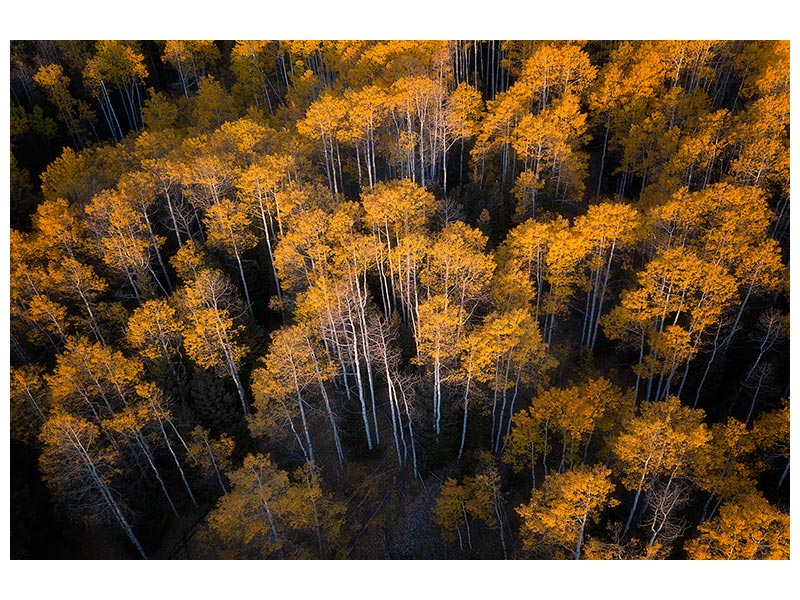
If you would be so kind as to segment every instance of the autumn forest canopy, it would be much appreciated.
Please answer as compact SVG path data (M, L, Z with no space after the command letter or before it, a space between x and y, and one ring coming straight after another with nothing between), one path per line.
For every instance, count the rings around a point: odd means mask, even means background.
M778 41L11 41L10 327L11 558L335 559L787 559L789 549L789 43Z

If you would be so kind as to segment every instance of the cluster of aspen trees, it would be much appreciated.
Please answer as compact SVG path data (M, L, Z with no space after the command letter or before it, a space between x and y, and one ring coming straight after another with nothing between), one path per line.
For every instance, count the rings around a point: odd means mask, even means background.
M11 54L12 121L10 271L11 432L14 443L34 450L58 519L128 541L132 556L231 558L337 558L393 556L387 538L421 527L416 546L393 551L401 557L566 558L788 558L789 391L788 386L789 42L641 41L637 42L307 41L13 42ZM31 172L23 158L33 150L50 158L41 173Z

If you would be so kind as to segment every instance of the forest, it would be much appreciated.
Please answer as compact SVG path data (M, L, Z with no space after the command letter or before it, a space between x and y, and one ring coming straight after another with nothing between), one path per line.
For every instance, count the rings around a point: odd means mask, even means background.
M10 526L12 559L789 559L789 41L333 41L65 41L10 42Z

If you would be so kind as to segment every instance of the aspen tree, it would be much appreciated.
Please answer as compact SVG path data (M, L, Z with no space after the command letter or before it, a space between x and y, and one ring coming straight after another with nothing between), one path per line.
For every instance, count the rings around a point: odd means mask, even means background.
M50 401L43 376L45 371L40 365L27 364L16 368L11 365L10 380L10 430L12 439L28 444L35 444L42 426L48 418Z
M147 301L141 306L134 310L128 320L126 330L126 337L129 344L138 351L140 356L158 366L167 366L174 377L176 384L181 385L182 379L180 375L182 368L180 363L181 325L176 309L165 299L154 299Z
M628 490L637 490L625 528L625 534L632 525L642 491L649 491L659 477L665 477L669 480L686 475L695 455L701 451L711 437L703 421L704 411L682 406L676 397L668 397L666 401L653 403L644 402L640 405L638 413L625 419L622 424L622 433L613 441L612 451L623 474L622 483Z
M418 313L421 300L421 285L420 280L421 272L425 264L425 258L430 253L431 240L425 235L419 234L405 237L401 239L398 245L389 251L389 259L393 269L396 280L396 288L405 322L410 325L413 332L417 335L418 321Z
M561 199L582 192L583 169L572 155L582 141L586 117L578 111L577 99L595 78L597 69L590 64L588 55L575 44L559 44L546 43L536 47L533 53L524 63L518 80L506 91L487 103L487 115L483 122L473 153L474 162L480 161L481 182L488 153L500 149L500 178L504 181L512 180L517 172L515 150L527 163L517 183L517 194L522 199L530 197L532 207L535 211L536 190L544 183L539 180L542 161L551 161L559 172L566 166L564 172L568 185L559 192L561 176L556 177L555 195Z
M670 479L665 483L658 483L650 494L646 515L643 520L643 526L648 527L650 536L647 545L650 551L659 552L667 551L671 546L684 532L688 528L685 520L680 513L691 501L689 484L683 479Z
M197 425L190 433L187 448L187 458L191 464L198 468L204 476L209 477L213 473L224 495L228 492L223 480L222 474L231 470L231 455L235 447L235 443L231 437L223 433L216 439L212 437L209 430Z
M512 153L512 135L520 120L528 113L529 97L523 86L515 84L505 92L498 94L495 99L487 101L487 109L474 145L471 154L474 170L478 172L478 178L482 185L486 177L487 163L494 153L500 151L500 171L499 176L502 182L509 181L515 171Z
M536 551L543 546L555 547L555 557L571 557L579 561L584 542L586 526L592 521L596 521L603 510L616 504L616 500L610 497L615 485L609 479L611 471L601 466L590 467L579 466L563 473L552 473L546 477L542 487L532 492L530 502L515 509L522 520L520 532L524 548L529 551Z
M790 442L790 412L789 401L784 399L779 408L760 414L753 424L752 434L757 446L761 451L766 453L766 466L773 469L776 462L779 465L786 461L776 488L781 488L789 472L790 458L789 454Z
M785 42L775 41L763 43L750 42L739 58L740 68L744 68L747 75L743 83L742 94L753 101L737 117L731 133L735 157L731 165L730 177L735 183L762 187L767 183L772 171L780 165L781 156L788 141L786 130L789 120L789 45Z
M620 318L633 318L642 325L640 341L640 361L634 370L637 376L648 378L646 397L650 398L655 375L659 376L655 399L660 399L661 391L667 389L677 368L696 353L701 334L718 322L735 293L734 280L720 265L704 261L691 250L675 247L656 256L639 275L640 287L623 294L621 298L622 309L610 316L609 324ZM650 354L645 358L644 345L646 337L650 339ZM613 325L608 335L618 337ZM686 329L678 324L680 320L687 323Z
M320 341L314 331L309 329L303 329L303 338L308 349L318 385L330 423L332 435L337 452L340 467L343 467L344 456L335 414L331 405L331 399L327 390L327 385L335 376L335 367L326 354L324 347L320 346Z
M184 172L176 155L177 149L173 148L173 129L155 133L148 130L142 132L136 139L135 155L139 158L141 167L140 175L144 185L152 185L166 204L168 215L167 226L173 233L180 249L184 239L191 239L196 228L195 219L191 206L187 205L180 193L181 183Z
M683 186L702 189L712 183L718 161L724 159L730 145L730 139L727 134L731 125L729 112L725 109L712 112L701 112L696 115L689 112L679 140L679 146L672 156L668 158L651 186L662 192Z
M708 515L713 515L720 502L727 501L755 489L754 469L749 456L756 450L756 439L743 423L730 416L725 422L713 424L711 428L711 439L694 458L691 477L694 483L709 494L704 506L703 519ZM714 499L717 503L712 507Z
M441 528L444 540L452 542L458 536L460 550L464 549L461 527L464 526L468 548L472 550L472 538L467 509L467 504L470 503L471 512L475 512L475 503L471 496L469 488L468 481L461 484L457 483L453 478L447 478L441 488L433 510L433 521Z
M743 379L739 392L739 395L757 371L765 356L779 340L787 336L789 323L788 315L782 314L779 310L772 308L762 312L759 316L757 326L758 332L752 337L758 345L758 354ZM750 423L756 403L756 395L754 395L745 421L746 425Z
M551 345L556 316L567 314L569 303L578 289L584 282L584 275L579 268L589 251L587 240L581 236L576 234L572 228L560 228L552 230L552 237L548 240L545 258L546 274L546 279L549 284L548 292L543 299L543 309L545 316L543 334L549 351Z
M183 142L181 151L183 155L181 161L173 163L175 174L181 184L183 194L197 210L204 210L219 202L231 192L235 178L236 170L229 156L208 152L207 146L208 142L207 135L195 138L189 138Z
M452 376L452 363L456 357L458 334L465 317L462 309L449 303L445 295L437 295L419 305L416 341L419 365L430 365L433 378L433 413L434 429L438 437L441 429L442 403L442 384Z
M447 41L439 40L392 40L376 42L364 50L359 62L371 75L377 84L389 84L405 76L435 76L445 78L449 77L447 61L448 60Z
M548 183L553 198L557 200L576 200L581 198L584 189L585 165L588 156L579 151L584 141L586 115L580 112L577 97L568 95L536 114L527 114L521 118L513 133L512 145L520 159L524 161L524 166L517 179L514 192L519 202L516 214L535 216L537 193Z
M222 122L208 135L208 141L207 150L214 154L226 157L237 172L242 171L254 164L275 147L275 139L277 132L266 124L256 115L247 114L247 116Z
M152 268L149 269L156 282L164 293L172 293L173 289L171 279L167 270L161 249L166 241L165 237L157 235L152 217L154 212L153 208L157 199L158 189L144 172L134 172L123 175L118 184L117 189L124 200L131 204L144 223L150 242L166 286L166 291Z
M347 108L344 100L339 99L330 93L324 93L310 106L305 119L297 123L298 132L302 135L321 142L325 173L328 181L330 194L334 196L339 195L342 185L342 171L340 149L340 140Z
M225 545L227 555L231 558L246 557L252 552L252 557L257 558L274 555L282 556L286 535L280 515L290 483L287 472L280 470L266 455L249 455L245 457L241 468L227 473L231 488L229 493L220 498L215 509L208 515L208 523Z
M685 547L689 558L696 560L721 559L733 560L756 559L784 560L789 558L789 516L773 506L758 493L754 491L722 505L717 517L698 526L701 535L697 538L686 542Z
M485 368L487 362L491 365L491 358L487 361L483 355L492 352L486 348L486 336L482 335L483 331L479 329L475 331L471 331L462 336L459 342L461 368L458 376L464 381L463 416L461 439L457 460L460 461L463 453L466 436L470 396L470 387L476 372L481 367Z
M110 92L114 89L118 90L123 101L128 129L138 131L141 121L142 100L141 95L141 86L148 73L144 63L144 56L129 45L118 41L97 41L95 55L87 61L83 71L84 81L100 103L104 116L115 141L119 141L125 136L112 102Z
M183 343L188 356L202 368L229 374L235 384L245 416L250 412L247 398L240 374L241 362L249 349L238 341L242 327L235 325L234 319L240 316L236 312L240 306L232 284L224 274L212 269L204 269L182 290L181 307L185 314L186 321L183 332Z
M392 323L373 312L369 315L368 326L371 352L379 371L381 371L387 387L393 438L398 464L403 468L406 464L410 448L416 478L416 449L411 415L407 409L406 399L403 387L402 376L400 372L401 352L397 345L397 323ZM406 443L405 422L408 427L410 444ZM405 412L405 421L403 416Z
M493 456L486 451L479 454L479 464L475 479L476 487L480 488L482 493L490 499L491 515L483 518L489 526L497 526L504 559L508 559L508 547L504 533L507 528L507 518L505 514L505 497L501 489L501 481L500 474Z
M465 82L462 82L449 94L446 101L444 123L442 127L442 172L443 192L447 196L447 154L456 143L460 142L459 169L459 185L463 185L464 142L476 135L483 112L483 102L479 93Z
M350 88L355 89L367 84L371 74L359 66L360 61L368 49L380 43L372 40L322 40L320 51L322 60L333 79L333 85L339 88Z
M107 290L107 283L95 273L91 266L85 265L74 259L65 256L57 266L53 261L49 264L48 275L51 282L68 298L72 299L81 305L81 310L85 310L86 318L94 336L99 342L105 343L96 314L98 297Z
M534 398L528 411L520 413L519 429L516 433L511 429L510 437L513 447L507 455L508 463L519 466L525 457L530 457L533 473L535 453L541 452L545 475L549 469L546 461L551 449L551 434L558 433L561 439L561 456L558 470L563 473L568 461L571 469L579 457L580 447L584 446L583 460L588 452L588 446L595 432L602 432L614 426L624 403L622 391L605 378L592 378L582 383L564 388L541 388Z
M324 387L326 381L330 376L330 369L325 369L324 376L316 355L309 343L310 332L300 325L277 330L272 334L269 353L263 358L259 369L254 370L252 377L252 387L257 409L251 428L270 435L275 433L268 427L271 413L282 412L283 422L288 423L307 461L315 461L307 413L312 407L308 399L311 394L321 390L332 427L332 433L337 448L341 451L334 415L331 411L330 402ZM261 424L260 414L262 410L266 413L267 421ZM294 425L298 416L302 429Z
M152 417L143 405L127 405L120 410L111 418L106 420L106 425L120 443L120 447L134 455L143 456L155 476L164 495L176 519L180 519L180 515L168 490L160 471L155 463L156 458L146 439L146 430L150 424Z
M589 207L587 214L575 220L576 234L584 237L591 245L591 252L588 259L591 288L587 293L586 309L581 343L587 345L590 350L594 348L615 254L619 251L624 251L637 241L640 218L635 208L620 204L603 203Z
M281 40L280 45L289 55L294 67L303 67L312 73L318 81L320 85L331 86L330 74L324 61L323 48L323 41L319 40Z
M596 195L599 198L608 147L623 148L630 145L629 137L633 127L641 124L647 117L657 96L661 93L664 79L666 75L666 62L656 42L645 41L643 42L624 42L612 51L609 62L600 70L597 82L589 96L589 106L595 112L602 112L605 121L604 148L601 159L601 168ZM622 174L618 188L618 195L622 194L629 184L635 164L624 162L613 174Z
M507 559L507 550L504 531L505 527L503 510L504 498L499 486L500 481L498 472L490 455L481 452L478 459L475 475L464 477L460 484L451 478L447 479L441 489L434 508L434 522L442 529L445 539L451 540L455 539L454 532L458 535L460 547L463 551L463 540L460 526L464 526L469 548L472 549L472 537L470 519L478 520L493 528L497 527L499 532L504 555Z
M345 101L347 105L347 111L345 115L345 129L342 133L343 139L355 146L358 174L358 183L363 187L368 187L372 190L378 180L376 143L379 139L378 134L387 116L389 108L389 98L385 90L377 86L371 85L354 91L350 88L345 91ZM363 186L362 177L362 170L366 170L367 180L367 185Z
M529 467L532 479L533 488L536 489L536 480L535 469L537 457L546 451L546 442L544 432L545 423L535 413L531 407L517 412L512 419L512 427L505 439L505 448L502 458L505 463L510 464L515 472L520 472Z
M83 149L90 140L83 129L82 121L91 118L88 106L80 100L74 98L69 90L70 79L65 75L63 66L56 64L42 65L33 77L34 82L44 89L46 95L59 112L60 118L65 125L76 148Z
M276 68L274 57L277 52L277 43L259 40L237 40L231 52L231 66L239 85L251 95L257 108L265 103L271 115L274 111L274 107L280 103L281 98L278 90L280 85L277 73L272 71ZM273 85L273 76L276 81Z
M328 348L333 348L342 370L348 400L350 395L347 379L347 370L351 367L357 383L357 390L362 409L362 417L366 418L366 392L368 388L376 442L380 441L379 429L377 421L374 364L368 328L368 316L372 309L370 292L367 283L367 275L372 268L378 242L372 237L358 232L356 227L361 211L359 205L352 203L343 203L338 205L330 216L324 241L319 245L309 249L312 256L311 270L306 272L306 278L315 284L306 299L311 300L304 309L314 315L314 319L321 326L322 338L330 340ZM371 447L371 436L365 420L368 447ZM321 300L327 294L329 301Z
M226 556L238 558L263 558L268 557L309 558L315 555L320 558L333 555L341 530L344 507L323 490L315 467L301 468L292 478L272 462L268 455L246 455L241 468L228 474L231 484L231 491L220 499L208 518L208 523L225 545Z
M521 385L530 386L541 378L552 363L548 359L538 326L527 309L515 309L496 315L491 315L484 323L484 335L487 336L488 353L483 356L483 369L478 370L476 374L478 380L487 385L492 392L492 410L493 450L498 451L504 436L510 431L515 402Z
M387 296L385 304L400 308L404 321L415 328L415 315L418 303L418 276L427 242L426 226L431 220L436 209L436 202L433 195L408 179L375 184L371 191L362 195L365 225L371 228L380 243L388 249L386 260L387 273L379 266L384 292Z
M66 200L60 198L55 200L46 200L37 206L36 213L32 217L33 228L38 234L37 239L43 243L45 255L49 258L59 258L63 254L75 260L76 252L82 247L85 234L85 225L80 221L77 209Z
M12 339L28 339L31 343L38 344L46 340L57 350L66 340L71 324L67 308L59 300L56 287L47 272L41 247L42 236L29 235L11 229L9 250L10 254L10 278L9 282L11 325Z
M275 250L275 267L283 289L294 292L302 290L312 285L315 272L325 272L332 249L326 234L331 222L331 216L320 208L309 208L298 215L285 230Z
M486 294L495 266L492 257L483 253L488 239L477 230L461 222L454 222L445 227L434 240L426 260L427 264L420 274L420 281L428 290L428 296L439 295L449 304L457 305L459 311L464 311L467 319L473 313Z
M282 294L274 257L274 248L283 234L283 224L291 212L292 204L281 206L284 194L279 193L288 188L292 181L297 179L297 164L292 156L285 154L271 154L263 157L240 174L236 182L236 187L241 199L248 203L250 209L256 216L257 227L262 230L268 253L275 283L276 291L279 301L282 301Z
M725 353L738 327L747 305L752 295L776 289L781 278L781 269L776 242L767 236L769 213L762 192L752 187L737 187L722 183L708 186L700 192L688 193L684 190L674 194L672 199L654 211L658 244L680 254L679 248L694 250L706 262L702 268L705 283L698 292L699 303L690 310L691 318L689 329L694 339L693 346L699 349L703 333L716 326L713 349L697 389L697 399L716 357ZM736 316L730 314L734 305L737 287L740 299ZM722 339L723 328L729 332Z
M338 281L327 277L319 277L312 286L299 299L296 313L304 321L315 325L333 361L338 365L339 381L344 388L347 400L351 400L353 393L357 394L368 449L373 449L373 438L379 443L376 406L376 398L372 365L373 358L367 326L368 318L366 301L365 289L356 292L349 282ZM370 425L368 413L367 390L364 386L368 387L372 406L374 434Z
M89 219L89 227L95 237L96 243L94 251L112 270L119 272L130 285L133 295L140 304L143 300L143 296L151 294L151 286L150 277L161 285L151 266L151 240L146 232L140 216L131 204L116 192L106 191L95 196L90 205L86 207L86 213Z
M532 55L524 62L519 82L530 92L532 105L538 105L538 110L542 110L551 100L573 94L579 96L593 82L598 70L590 64L589 56L577 44L571 43L564 44L544 43L536 47Z
M514 193L518 201L516 214L535 217L538 192L545 186L545 179L542 175L553 167L555 150L555 146L561 142L553 137L562 133L555 128L555 123L551 116L551 110L534 115L529 113L522 117L513 132L512 145L517 154L524 162L524 167L515 181Z
M112 480L118 471L116 452L100 444L98 426L58 411L48 420L42 431L43 452L40 458L40 464L45 482L55 492L67 511L88 520L109 518L117 522L142 557L147 557L129 522L129 512L112 487Z
M649 547L637 538L625 539L622 533L623 527L621 523L612 523L609 528L609 537L600 539L587 535L582 554L586 560L653 560L666 559L668 552L671 548L666 548L657 543Z
M170 407L170 400L159 387L154 384L147 382L136 386L136 393L139 398L138 408L144 419L154 421L158 426L158 432L150 436L157 439L157 443L163 440L175 465L179 472L182 481L192 503L195 508L199 508L197 501L187 479L186 474L173 446L168 433L167 424L169 429L178 440L188 454L188 447L183 437L176 426Z
M567 226L564 220L556 220L552 222L541 222L530 219L510 230L506 239L498 250L498 257L506 270L512 272L517 270L526 275L535 293L535 307L534 316L539 321L542 305L542 298L546 297L545 288L547 269L547 263L546 259L550 240L554 233Z
M401 168L402 175L425 187L426 183L436 179L439 157L442 150L437 142L437 131L444 119L444 105L447 91L441 82L430 77L414 76L400 78L392 84L390 92L394 111L402 118L397 130L399 156L405 154L405 161Z
M601 192L607 159L609 138L614 111L619 105L625 93L625 89L623 69L619 57L624 52L629 52L631 47L630 42L623 42L611 52L610 60L598 71L598 75L587 95L587 102L593 117L591 121L599 121L602 125L604 130L603 139L603 147L601 155L597 186L594 200L598 202Z
M739 291L742 298L735 318L731 327L731 334L726 339L722 349L727 349L737 331L745 310L751 297L755 294L761 294L778 289L785 275L784 268L781 261L779 246L775 240L769 238L748 250L735 265L735 275L739 284Z
M94 420L96 425L102 427L104 419L112 417L115 413L125 406L125 398L132 388L132 381L141 375L141 365L133 361L126 360L120 353L116 353L98 343L92 344L85 338L69 339L62 353L56 357L56 365L52 373L45 376L53 404L73 415Z
M187 283L197 278L202 271L213 267L213 263L204 247L191 240L189 240L169 258L171 265L180 279Z
M137 386L142 376L143 366L138 360L126 358L120 353L98 343L91 345L84 339L71 340L60 357L53 374L46 376L51 397L55 406L72 414L93 420L115 451L121 451L126 441L129 455L144 477L147 471L140 460L144 457L160 484L165 495L169 496L154 460L154 456L143 432Z
M207 73L209 68L221 57L212 40L170 40L165 42L161 59L177 70L181 86L185 97L189 98L189 88L197 84Z
M312 556L311 547L316 546L318 558L339 557L338 551L342 540L342 531L346 509L342 503L335 500L322 486L321 468L313 463L308 463L293 471L294 484L289 488L286 500L285 516L288 527L295 533L297 540L293 545L294 549L303 544L309 548L308 554ZM304 555L298 553L298 557Z
M220 248L227 254L232 254L237 264L248 309L252 316L252 304L243 265L242 255L257 244L257 239L251 230L252 224L245 203L237 202L225 198L207 209L205 216L203 220L207 231L207 245Z

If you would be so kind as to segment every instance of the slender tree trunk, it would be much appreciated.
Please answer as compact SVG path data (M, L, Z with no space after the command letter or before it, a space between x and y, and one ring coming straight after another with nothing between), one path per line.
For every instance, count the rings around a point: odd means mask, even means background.
M292 372L295 388L296 396L305 438L308 451L308 460L314 463L314 455L306 418L305 414L304 401L301 395L299 383L297 377L297 372L292 358L290 357Z
M640 496L647 474L646 470L650 459L648 459L645 464L645 472L643 473L639 483L632 507L627 520L625 527L623 531L623 536L627 534L633 519L639 500Z
M603 149L601 157L601 163L599 171L598 179L598 183L596 193L595 201L598 203L602 185L602 179L604 171L605 161L606 156L610 125L609 127L609 119L607 119L605 129Z
M615 252L616 242L613 242L611 248L608 261L606 267L598 305L596 313L594 316L594 327L592 333L590 344L590 349L593 350L595 345L599 326L599 320L601 316L604 302L604 298L607 290L612 261Z
M786 478L789 472L790 465L790 461L788 460L777 485L777 490L780 490L783 485Z
M358 392L364 426L369 451L373 449L372 438L369 425L366 402L364 395L363 385L360 367L360 363L358 351L358 343L356 329L355 325L352 320L352 315L350 315L350 322L353 338L352 350L353 348L355 372L358 386Z
M310 343L306 340L311 353L317 379L332 429L339 464L343 469L343 453L335 418L330 405L330 401L319 368L318 362L315 353L311 347Z
M120 508L114 499L107 485L102 480L93 467L93 471L92 475L100 488L107 503L111 508L118 522L143 559L147 560L147 556L139 541L128 522L125 518Z
M575 560L580 560L581 550L583 544L585 525L588 517L588 513L583 515L580 526L578 538L575 551Z
M207 439L203 435L203 441L209 454L210 460L215 473L219 484L223 492L223 495L227 495L228 492L225 486L223 481L212 449L208 443Z
M435 416L436 420L435 425L435 429L438 442L438 437L440 433L441 411L442 404L441 381L441 363L438 354L435 361Z
M245 391L240 379L238 369L234 362L229 358L227 361L229 370L234 381L243 409L244 415L249 415L250 413Z
M469 391L471 379L471 373L467 380L464 396L464 410L462 426L462 432L459 450L457 458L457 462L460 462L463 452L465 441L467 425L469 398Z
M160 418L159 417L158 421L161 432L170 453L179 471L182 480L192 503L198 509L198 504L192 491L179 460L176 455L167 435L166 431Z
M177 510L158 469L154 463L149 449L146 443L140 433L136 433L135 438L147 460L149 465L153 471L158 482L177 520L180 519L180 515Z
M493 503L496 517L498 522L500 537L501 544L503 551L504 559L508 558L507 546L506 545L504 533L504 522L500 510L500 506L496 488L493 491Z
M276 293L279 303L283 306L281 287L274 262L274 257L271 239L272 227L269 225L265 208L262 200L259 196L259 208L265 235L265 240L267 247L271 270L276 289ZM281 311L283 314L283 307Z
M466 534L467 534L467 539L470 550L474 549L471 542L471 535L468 517L467 515L465 506L463 502L461 502L462 513L464 518Z
M732 326L730 334L724 339L722 346L723 354L726 353L735 334L749 298L754 288L754 283L751 283L740 306L739 310Z

